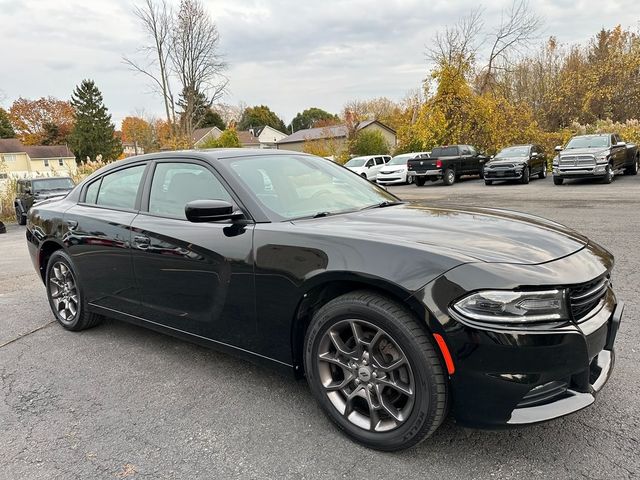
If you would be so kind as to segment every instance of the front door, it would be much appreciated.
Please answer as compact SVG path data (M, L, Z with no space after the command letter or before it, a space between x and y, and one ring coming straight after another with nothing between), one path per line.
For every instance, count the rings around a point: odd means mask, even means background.
M249 222L231 222L191 223L185 217L185 205L192 200L218 199L237 204L232 196L213 171L209 165L195 161L162 161L155 164L152 180L147 189L140 214L132 223L132 253L135 276L142 295L141 316L146 319L179 330L244 348L251 348L256 331L252 241L253 237L253 224Z

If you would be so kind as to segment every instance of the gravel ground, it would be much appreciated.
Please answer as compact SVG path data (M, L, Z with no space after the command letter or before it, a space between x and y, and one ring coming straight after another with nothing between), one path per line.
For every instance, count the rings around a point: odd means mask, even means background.
M496 206L541 215L573 227L610 249L616 255L614 282L618 296L628 304L617 342L617 362L614 374L594 405L576 414L546 424L499 432L464 430L448 420L434 436L417 447L401 453L385 454L363 448L341 435L318 409L304 382L298 382L237 359L143 329L113 321L82 333L69 333L52 322L43 287L33 269L26 250L23 227L8 225L8 233L0 236L0 369L2 393L0 404L0 479L138 478L414 478L489 478L504 479L534 477L608 479L640 476L640 339L638 289L640 279L637 240L640 229L640 177L619 177L611 186L577 181L556 188L549 179L533 181L530 185L496 185L488 187L478 180L464 180L449 188L432 183L421 188L413 186L390 187L391 191L405 199L440 205L451 204Z

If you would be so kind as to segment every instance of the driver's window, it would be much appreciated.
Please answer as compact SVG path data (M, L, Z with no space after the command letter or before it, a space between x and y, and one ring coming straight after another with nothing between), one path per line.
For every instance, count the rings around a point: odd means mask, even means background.
M366 168L372 167L374 163L372 158L371 160L370 158L369 162L368 160L365 166L368 167Z
M185 207L187 203L196 200L222 200L233 203L231 196L212 172L202 165L186 163L160 163L156 165L153 177L149 201L149 212L154 214L180 218L185 218Z

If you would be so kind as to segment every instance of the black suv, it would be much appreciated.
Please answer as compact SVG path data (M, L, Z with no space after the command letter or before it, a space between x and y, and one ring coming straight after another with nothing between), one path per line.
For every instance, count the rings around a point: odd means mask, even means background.
M14 203L16 218L17 222L21 225L25 225L29 209L36 203L56 197L64 197L67 193L73 189L75 185L72 179L68 177L46 177L48 178L24 179L17 180L17 194Z

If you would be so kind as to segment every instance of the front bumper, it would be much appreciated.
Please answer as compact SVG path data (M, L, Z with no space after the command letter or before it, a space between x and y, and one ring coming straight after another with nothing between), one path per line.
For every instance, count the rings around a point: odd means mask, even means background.
M528 284L519 282L536 281L538 276L544 276L557 285L577 284L604 274L611 269L611 258L596 257L600 250L587 248L568 257L541 265L520 266L469 264L455 268L425 287L419 296L428 309L428 324L432 331L443 336L453 358L455 371L450 377L453 415L460 424L480 428L499 428L545 421L575 412L590 405L611 375L615 361L614 344L624 309L623 302L618 303L610 285L596 308L579 322L567 321L560 325L519 327L477 325L461 317L449 308L453 300L476 288L478 278L482 278L488 288L512 289Z
M404 183L408 180L408 176L406 172L405 173L401 173L385 174L379 173L376 178L377 183L386 185Z
M500 169L491 169L485 168L483 174L485 180L512 180L521 179L523 174L523 169L521 166L520 168Z
M589 178L597 178L606 176L606 169L607 163L603 164L598 164L592 167L586 167L582 168L578 167L567 167L553 166L553 176L560 178L574 179Z

